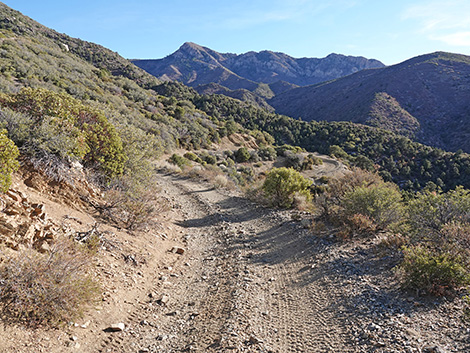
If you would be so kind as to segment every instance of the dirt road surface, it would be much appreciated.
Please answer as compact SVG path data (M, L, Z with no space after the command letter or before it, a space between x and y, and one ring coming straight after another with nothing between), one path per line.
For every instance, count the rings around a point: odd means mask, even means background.
M184 254L171 254L173 262L158 273L145 299L138 304L126 319L127 329L123 332L110 334L100 342L100 352L318 352L463 352L469 349L468 330L458 317L449 320L449 313L456 309L445 301L429 303L403 294L393 282L392 264L398 259L385 255L369 241L343 244L317 236L302 227L302 222L292 220L292 214L287 211L267 209L243 198L182 177L165 175L161 179L161 186L179 213L179 219L174 220L175 226L182 235Z
M245 199L225 194L204 184L195 183L183 178L163 177L162 187L175 202L175 206L181 210L182 219L175 222L184 229L186 243L184 255L175 254L176 260L174 265L162 272L149 297L130 317L130 325L135 327L137 340L112 341L102 347L102 352L122 351L163 352L181 352L185 351L208 352L348 352L349 342L341 320L335 317L334 298L319 275L315 280L307 279L306 274L315 272L311 256L312 249L319 246L305 229L300 228L299 222L293 222L288 214L265 209Z

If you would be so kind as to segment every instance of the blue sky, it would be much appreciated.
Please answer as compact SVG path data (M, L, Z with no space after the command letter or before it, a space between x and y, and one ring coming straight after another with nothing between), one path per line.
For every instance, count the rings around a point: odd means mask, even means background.
M389 65L403 61L417 55L438 51L446 51L470 55L470 0L427 1L419 0L246 0L229 1L223 0L125 0L3 0L7 5L45 25L65 34L103 45L127 58L160 58L172 53L184 42L189 41L223 52L239 53L265 50L280 51L295 57L323 57L333 52L348 55L358 55L377 59Z

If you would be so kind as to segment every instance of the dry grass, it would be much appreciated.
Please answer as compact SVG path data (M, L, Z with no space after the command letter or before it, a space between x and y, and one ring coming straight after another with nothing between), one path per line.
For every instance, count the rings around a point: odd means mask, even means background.
M16 256L7 258L0 268L0 306L2 310L2 320L11 323L19 323L29 326L36 326L43 325L58 326L73 320L82 315L85 308L97 298L98 286L87 272L91 261L90 255L80 250L70 241L65 240L55 244L48 254L40 254L31 249L19 252Z

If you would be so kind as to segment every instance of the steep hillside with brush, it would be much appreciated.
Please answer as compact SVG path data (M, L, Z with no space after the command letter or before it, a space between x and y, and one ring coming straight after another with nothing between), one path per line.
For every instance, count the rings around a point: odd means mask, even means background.
M415 135L418 141L448 150L459 150L470 151L469 127L470 107L468 98L470 94L470 57L451 53L438 52L413 58L397 65L379 69L367 70L333 81L313 86L298 88L279 95L268 101L278 113L301 118L305 120L330 121L348 121L376 126L409 135Z

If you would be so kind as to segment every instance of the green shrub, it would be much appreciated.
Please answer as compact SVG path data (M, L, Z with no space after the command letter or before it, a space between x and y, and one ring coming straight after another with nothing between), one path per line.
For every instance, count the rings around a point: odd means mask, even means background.
M11 182L11 174L18 169L19 165L17 158L19 155L18 149L14 143L7 136L7 131L3 129L0 129L0 192L6 192L10 186Z
M241 147L236 151L234 155L236 162L241 163L247 162L250 158L251 156L247 148L245 147Z
M421 291L435 295L442 295L451 290L470 284L470 275L468 266L463 260L461 256L437 250L433 250L417 245L403 248L404 258L398 269L399 274L404 288Z
M40 254L30 249L25 250L6 260L0 268L0 306L2 310L2 318L8 321L21 323L30 326L45 324L55 326L69 322L81 316L85 308L97 298L98 287L88 274L87 270L91 260L86 252L80 251L69 242L65 241L54 245L48 254Z
M289 151L295 154L298 153L306 151L302 148L298 146L294 146L286 144L285 144L281 146L276 146L276 148L275 149L278 156L284 156L286 151Z
M446 193L426 192L419 193L416 199L410 201L406 210L407 218L407 223L415 240L423 240L436 242L440 243L442 240L440 232L443 227L448 223L457 221L462 222L470 222L470 191L459 187Z
M185 158L176 154L174 154L167 160L171 163L178 166L180 169L184 169L185 167L190 165L190 162Z
M326 192L319 193L315 198L315 203L321 213L320 216L331 222L337 221L340 215L344 211L341 205L346 194L353 191L355 188L360 187L378 185L383 183L383 180L376 174L365 171L358 168L353 168L351 172L347 173L339 178L331 178L327 180L328 184L327 185Z
M348 154L339 146L335 145L331 145L329 148L329 155L335 157L343 159L347 159L348 158Z
M382 183L376 185L355 187L355 189L345 194L341 204L344 209L344 213L346 217L351 217L358 214L365 216L371 219L379 229L385 229L401 220L403 208L401 202L401 195L398 189L394 184L388 183Z
M262 188L266 195L270 200L272 204L276 206L288 208L292 206L294 202L294 197L297 195L303 195L307 201L310 201L312 197L309 188L313 182L307 179L306 179L299 173L293 169L284 167L282 168L273 168L267 175Z
M317 157L312 154L308 154L306 158L304 158L301 169L304 170L309 170L313 169L313 166L318 166L323 164L323 160L321 158Z
M204 152L205 153L201 153L201 157L202 161L206 162L208 164L215 165L217 163L217 159L214 155Z
M276 159L277 155L276 150L272 147L268 146L268 147L261 148L258 150L258 154L261 159L265 161L273 161Z
M202 163L202 159L195 154L191 152L186 152L183 156L187 159L193 161L197 163Z
M18 143L23 153L32 158L41 159L45 155L52 154L65 161L71 157L81 159L85 165L101 170L108 177L114 177L123 173L126 160L121 140L113 125L108 121L103 112L85 105L78 100L65 93L58 93L42 88L23 88L19 93L8 96L4 95L0 96L0 105L7 107L23 115L28 115L30 119L21 118L21 123L14 122L15 118L10 111L3 111L0 117L0 123L13 131L11 135L18 139Z

